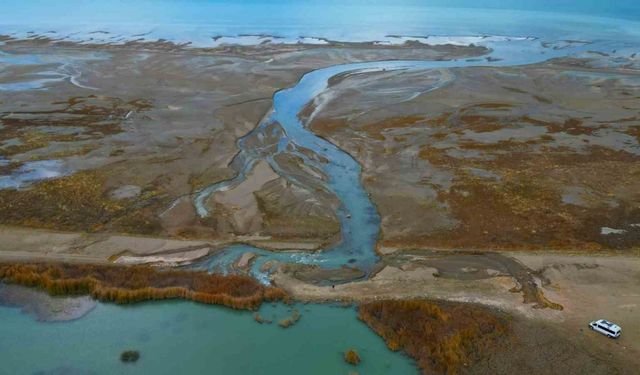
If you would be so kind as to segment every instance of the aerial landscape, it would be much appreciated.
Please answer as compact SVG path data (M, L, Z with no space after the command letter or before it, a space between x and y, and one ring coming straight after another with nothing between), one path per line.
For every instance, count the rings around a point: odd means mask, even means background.
M379 1L89 0L0 2L0 374L205 374L637 374L640 367L640 4L634 1L424 0Z

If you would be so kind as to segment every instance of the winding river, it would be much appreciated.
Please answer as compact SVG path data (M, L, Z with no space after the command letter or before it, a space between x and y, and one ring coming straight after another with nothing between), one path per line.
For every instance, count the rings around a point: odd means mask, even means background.
M231 189L241 183L259 160L265 160L281 176L295 184L306 185L302 178L286 173L276 160L278 154L289 153L301 158L307 166L322 173L325 177L312 182L324 187L339 199L340 205L337 213L341 224L341 241L331 248L321 252L309 253L301 251L285 252L273 252L245 245L234 245L197 263L195 267L224 273L243 253L250 252L260 255L252 269L253 276L268 284L268 272L263 265L269 261L318 265L325 268L337 268L347 265L369 272L378 260L375 250L375 246L380 230L380 217L361 181L361 166L353 157L329 141L315 135L299 117L302 110L328 87L330 78L347 73L367 73L387 70L421 70L484 66L513 66L537 63L553 58L589 51L608 48L605 44L574 45L561 49L544 48L536 38L506 38L500 41L489 41L482 43L490 52L479 58L439 61L381 61L336 65L306 73L295 86L277 92L273 99L273 108L255 129L237 142L240 151L230 165L238 172L234 178L204 188L195 195L194 202L199 215L204 218L210 214L205 204L207 199L216 192ZM438 82L431 87L425 87L422 92L434 90L446 83ZM301 152L301 148L312 151L317 157L311 157ZM278 125L283 131L277 132Z

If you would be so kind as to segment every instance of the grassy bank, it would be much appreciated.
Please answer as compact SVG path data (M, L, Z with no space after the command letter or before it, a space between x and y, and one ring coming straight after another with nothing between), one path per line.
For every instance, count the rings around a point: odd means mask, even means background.
M359 318L386 341L388 347L394 351L401 350L414 359L425 374L430 373L456 374L462 366L467 366L507 336L509 329L508 322L487 309L476 305L429 301L417 300L394 300L378 301L362 304L359 308Z
M199 271L168 270L164 271L146 266L79 265L73 264L0 264L0 281L43 289L51 295L90 295L97 300L104 302L114 302L120 304L125 304L152 300L175 299L184 299L202 303L222 305L236 309L257 309L263 302L286 299L286 293L278 288L266 287L249 277L233 275L229 276L213 275Z

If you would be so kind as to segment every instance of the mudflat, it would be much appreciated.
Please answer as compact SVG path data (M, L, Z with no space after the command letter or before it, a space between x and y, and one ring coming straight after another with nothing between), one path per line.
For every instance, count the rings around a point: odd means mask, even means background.
M215 194L205 202L212 212L206 219L197 215L192 202L194 194L206 187L234 176L233 161L238 151L237 140L248 133L267 114L275 91L294 85L304 72L341 63L393 58L432 59L474 56L487 51L482 47L436 46L432 47L376 46L370 43L347 43L323 45L276 45L205 48L185 48L176 44L156 42L107 45L79 44L42 38L30 40L6 38L0 47L5 67L0 78L0 170L0 223L14 225L72 231L144 234L185 238L226 239L244 235L263 235L279 240L318 242L317 246L335 241L339 236L339 223L335 215L336 199L315 186L295 184L265 170L264 162L250 173L256 177L234 190ZM310 172L299 159L285 153L277 160L289 174L305 175ZM257 147L272 147L278 137L246 140ZM233 196L246 197L247 201L239 202Z
M579 58L564 57L530 65L362 71L333 75L328 86L297 115L310 130L352 155L362 169L362 182L380 217L380 234L375 248L380 258L369 273L346 262L336 269L275 260L259 263L264 254L251 247L231 262L232 271L251 275L255 268L271 271L269 280L298 300L366 303L386 299L431 299L484 306L513 318L514 350L495 347L496 356L484 357L462 372L483 373L492 371L546 373L576 370L599 373L630 373L638 366L640 335L640 274L640 59L588 52ZM168 267L190 265L225 252L230 244L250 245L287 254L291 249L312 256L340 242L347 220L336 196L324 186L328 176L306 162L329 163L310 149L282 150L274 159L250 164L241 183L230 183L242 165L238 141L258 156L278 147L285 129L277 122L254 134L250 133L270 112L276 92L294 86L305 73L337 64L386 60L482 60L488 49L480 46L350 43L238 46L193 49L167 42L132 42L116 46L42 39L20 40L5 37L0 49L3 68L0 79L0 260L11 262L50 261L70 263L147 264ZM587 323L603 317L623 325L624 335L614 342L587 330ZM201 215L193 201L200 192L219 183L224 185L202 201L208 215ZM22 304L21 292L6 296L8 303Z
M378 72L375 78L367 74L353 74L334 82L304 113L312 129L349 152L363 165L363 181L382 216L380 247L411 247L525 250L549 249L586 250L614 249L637 250L640 243L640 139L637 134L640 127L640 67L637 59L626 59L617 66L606 64L611 58L595 53L582 59L561 58L527 66L500 68L479 67L432 70ZM394 87L391 94L382 87Z

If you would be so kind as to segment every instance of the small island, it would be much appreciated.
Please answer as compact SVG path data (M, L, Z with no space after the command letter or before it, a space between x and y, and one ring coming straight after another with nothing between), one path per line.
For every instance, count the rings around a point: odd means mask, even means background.
M348 363L352 365L358 365L361 361L361 359L358 353L353 349L348 349L344 354L344 360Z

